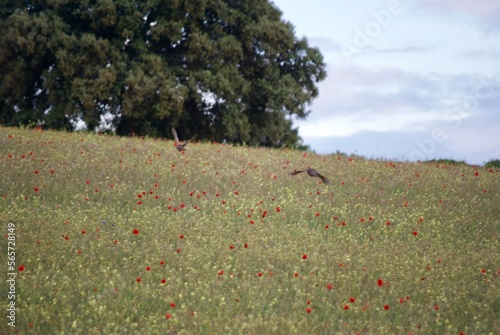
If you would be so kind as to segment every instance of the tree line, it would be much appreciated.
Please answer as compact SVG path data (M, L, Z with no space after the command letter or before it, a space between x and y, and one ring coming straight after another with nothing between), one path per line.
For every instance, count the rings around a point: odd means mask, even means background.
M34 122L43 128L72 130L79 122L91 130L111 129L121 136L130 134L169 137L171 126L176 127L181 137L187 138L197 134L200 139L276 147L296 147L301 141L292 123L294 118L305 119L310 112L307 108L318 94L317 83L326 77L325 65L320 50L309 46L306 38L296 38L292 23L283 20L281 11L269 0L52 0L40 1L0 0L0 124L8 126L26 125Z

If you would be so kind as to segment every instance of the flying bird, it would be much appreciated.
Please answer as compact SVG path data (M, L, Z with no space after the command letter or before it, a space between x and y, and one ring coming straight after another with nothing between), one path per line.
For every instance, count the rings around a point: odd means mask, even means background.
M317 177L321 179L323 183L328 184L330 184L330 180L325 177L319 173L315 170L310 168L306 168L308 169L297 171L291 172L290 175L296 175L303 172L307 172L309 176L313 177Z
M195 139L197 135L194 136L190 139L185 142L186 143L181 144L178 138L178 136L174 127L172 127L172 131L174 138L175 143L174 144L177 150L180 151L184 151L187 144Z

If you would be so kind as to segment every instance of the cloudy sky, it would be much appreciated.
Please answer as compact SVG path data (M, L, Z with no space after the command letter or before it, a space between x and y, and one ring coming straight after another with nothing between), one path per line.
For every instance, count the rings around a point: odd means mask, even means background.
M300 137L318 153L325 154L338 151L362 155L366 157L402 160L419 160L450 158L474 164L482 164L491 159L500 159L500 0L420 0L398 1L361 0L357 1L325 0L273 0L274 4L282 10L284 19L293 23L297 37L307 36L310 46L318 47L324 55L328 78L319 84L320 95L309 108L313 111L305 121L297 121Z

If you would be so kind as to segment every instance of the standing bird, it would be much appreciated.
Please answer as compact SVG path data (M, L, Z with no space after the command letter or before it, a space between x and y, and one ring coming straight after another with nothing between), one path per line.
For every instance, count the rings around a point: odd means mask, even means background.
M175 143L174 144L177 150L179 151L183 151L185 150L185 146L190 142L195 139L197 135L194 136L190 139L185 142L186 143L181 144L178 138L176 131L174 127L172 127L172 131L174 138Z
M330 184L330 180L329 180L325 177L319 173L315 170L310 168L306 168L308 169L297 171L291 172L290 175L296 175L303 172L307 172L309 176L314 177L319 177L322 181L322 182L326 184Z

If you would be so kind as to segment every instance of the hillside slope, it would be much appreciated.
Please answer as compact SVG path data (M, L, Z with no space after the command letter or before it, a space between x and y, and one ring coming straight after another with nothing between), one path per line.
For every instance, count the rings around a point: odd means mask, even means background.
M500 171L467 166L377 161L335 155L323 156L296 151L225 146L221 144L191 143L183 154L176 151L172 141L88 134L0 128L0 218L6 238L1 241L2 255L7 255L9 237L15 235L15 301L16 329L8 326L4 307L0 333L35 334L63 333L80 334L205 334L220 333L265 334L399 333L474 334L500 333ZM290 177L289 171L313 167L333 182L328 186L304 173ZM2 281L0 290L8 293L10 283ZM5 275L11 272L2 261Z

